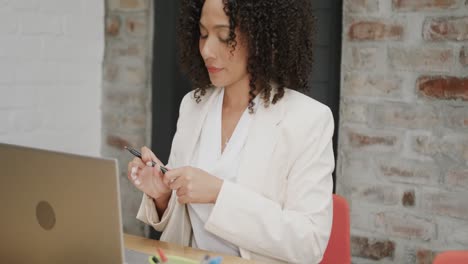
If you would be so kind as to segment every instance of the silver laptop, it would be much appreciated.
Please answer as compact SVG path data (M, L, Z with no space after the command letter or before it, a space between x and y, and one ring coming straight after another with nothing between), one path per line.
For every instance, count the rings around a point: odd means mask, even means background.
M0 144L0 263L124 263L123 245L117 165L116 160L82 156L4 144Z

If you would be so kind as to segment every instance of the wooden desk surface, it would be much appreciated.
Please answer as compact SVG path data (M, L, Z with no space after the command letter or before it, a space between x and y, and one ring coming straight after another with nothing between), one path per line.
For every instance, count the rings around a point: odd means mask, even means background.
M176 255L195 260L201 260L207 254L211 256L222 256L223 258L222 264L251 264L255 262L251 261L237 257L215 253L210 252L192 248L155 240L153 240L137 236L126 234L124 234L124 240L125 248L145 253L154 255L156 252L156 248L161 248L166 254L171 255Z

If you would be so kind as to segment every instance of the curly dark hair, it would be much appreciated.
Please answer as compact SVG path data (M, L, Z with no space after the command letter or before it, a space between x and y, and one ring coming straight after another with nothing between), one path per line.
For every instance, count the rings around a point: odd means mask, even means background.
M234 51L237 44L235 30L237 26L243 37L245 36L248 50L247 72L250 76L250 93L249 109L252 113L255 91L260 93L267 107L270 102L270 97L273 89L269 82L275 82L278 86L271 102L274 104L284 96L284 88L287 87L291 89L303 91L307 90L313 62L313 48L316 20L313 15L310 0L222 0L224 5L224 11L229 18L230 26L230 34L228 43ZM198 43L200 36L199 23L204 0L182 0L178 27L179 53L182 71L187 75L195 88L195 97L198 103L211 85L209 76L199 51Z

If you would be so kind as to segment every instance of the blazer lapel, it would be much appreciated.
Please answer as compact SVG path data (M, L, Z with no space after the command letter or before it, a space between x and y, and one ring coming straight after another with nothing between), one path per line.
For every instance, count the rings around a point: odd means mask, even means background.
M258 175L267 173L268 164L279 136L279 131L278 126L283 117L284 111L284 98L274 105L272 104L266 109L261 98L250 127L242 157L240 163L237 181L246 186L254 187L257 183L253 182L251 175ZM177 130L180 132L180 149L178 161L179 166L189 165L192 161L195 148L208 111L221 91L219 88L207 89L207 94L203 97L200 103L191 102L185 111L187 111L186 119L181 123L181 127Z
M283 117L284 111L283 99L275 104L270 104L269 108L264 108L263 99L261 99L250 127L245 147L238 172L238 176L237 180L240 184L254 188L258 184L251 179L261 179L260 175L268 172L268 165L271 159L276 143L279 137L279 130L278 126Z
M179 162L183 165L189 165L193 158L194 150L201 132L201 130L208 112L214 101L217 96L221 92L220 88L210 88L202 98L201 97L202 101L197 104L194 100L192 93L190 100L193 100L193 102L189 102L186 110L187 114L186 119L181 123L181 127L178 132L180 132L181 148L182 150L179 155L180 155Z

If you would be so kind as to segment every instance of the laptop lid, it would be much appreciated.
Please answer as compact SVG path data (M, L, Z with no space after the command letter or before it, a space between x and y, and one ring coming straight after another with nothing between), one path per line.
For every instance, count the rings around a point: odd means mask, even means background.
M70 154L5 144L0 144L0 259L2 263L123 263L123 244L117 164L116 160Z

